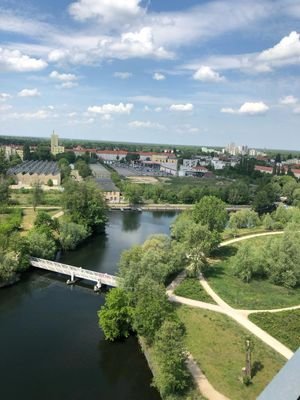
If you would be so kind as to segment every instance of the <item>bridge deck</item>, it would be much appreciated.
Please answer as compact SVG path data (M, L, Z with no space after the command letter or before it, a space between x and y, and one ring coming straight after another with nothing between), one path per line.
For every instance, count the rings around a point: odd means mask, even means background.
M38 268L67 275L71 277L72 279L77 278L85 279L94 282L103 284L114 287L118 287L117 277L112 275L89 270L78 267L68 265L57 262L47 260L34 257L31 257L30 260L32 266Z

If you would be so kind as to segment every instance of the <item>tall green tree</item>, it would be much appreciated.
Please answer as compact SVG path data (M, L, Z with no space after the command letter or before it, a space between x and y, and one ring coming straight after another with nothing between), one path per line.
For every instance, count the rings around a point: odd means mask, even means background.
M98 313L99 321L99 325L102 329L104 333L106 339L112 341L123 338L127 338L130 334L132 330L132 321L133 309L130 303L130 298L129 293L120 288L114 288L106 295L106 299L105 304Z
M62 198L62 202L64 209L72 222L85 226L91 231L99 231L104 229L107 221L107 208L102 191L98 187L96 183L92 180L77 182L69 180L64 185L64 190Z
M138 285L136 293L136 302L133 315L133 326L137 333L145 338L148 343L152 343L156 333L161 326L163 322L170 313L172 309L166 295L164 286L160 285L152 279L147 277L140 279Z
M195 204L193 211L193 217L195 222L203 225L207 225L211 231L215 230L221 233L224 229L228 218L227 210L226 212L226 206L224 202L218 198L214 196L204 196L199 202Z
M156 334L155 339L154 351L159 364L159 368L154 380L154 385L157 387L163 398L166 398L171 395L177 394L183 394L189 385L189 375L185 363L186 358L185 353L184 341L185 332L183 324L175 320L170 320L166 319Z
M32 204L35 211L36 209L36 207L41 204L41 203L43 199L43 191L39 182L37 182L33 185L32 190Z

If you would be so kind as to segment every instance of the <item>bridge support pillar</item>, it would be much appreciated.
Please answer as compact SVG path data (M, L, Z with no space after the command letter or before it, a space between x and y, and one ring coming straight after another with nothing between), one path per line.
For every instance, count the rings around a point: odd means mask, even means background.
M76 283L77 279L76 280L73 270L71 273L70 279L68 279L66 283L68 284L66 285L71 285Z
M96 292L100 291L102 285L100 280L99 280L94 287L94 291Z

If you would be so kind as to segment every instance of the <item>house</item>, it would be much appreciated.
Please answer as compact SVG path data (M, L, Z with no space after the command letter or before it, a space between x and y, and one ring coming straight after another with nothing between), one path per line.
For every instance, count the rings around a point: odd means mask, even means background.
M161 163L160 166L160 171L163 172L164 172L170 175L177 176L177 162L176 164L172 163Z
M254 170L262 173L273 174L273 167L264 166L256 165L255 166Z
M96 150L97 157L109 164L114 162L124 160L129 152L122 150Z
M300 169L294 169L296 168L293 169L292 167L291 171L297 179L300 179Z
M98 185L103 192L104 194L105 200L110 203L120 203L122 199L120 190L119 190L110 178L104 178L98 179L96 178L95 180Z

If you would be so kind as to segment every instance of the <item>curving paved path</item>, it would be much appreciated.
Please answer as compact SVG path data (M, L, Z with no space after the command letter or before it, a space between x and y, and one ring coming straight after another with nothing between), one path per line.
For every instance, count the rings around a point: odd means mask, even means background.
M222 313L233 319L245 328L287 359L290 359L293 355L292 351L265 331L252 322L247 318L250 313L259 312L267 312L271 310L238 310L233 308L220 297L211 287L203 276L200 276L200 283L204 289L213 299L217 305L207 303L200 301L189 299L174 295L173 291L178 284L184 279L185 274L181 273L172 283L167 289L167 294L170 301ZM248 239L263 236L283 234L283 231L276 231L274 232L266 232L249 235L225 241L220 244L221 247ZM271 312L277 312L292 309L300 308L300 305L283 309L272 310Z
M228 398L216 390L211 384L203 373L202 371L195 361L190 353L188 353L187 358L186 364L198 387L202 395L206 397L209 400L229 400Z

